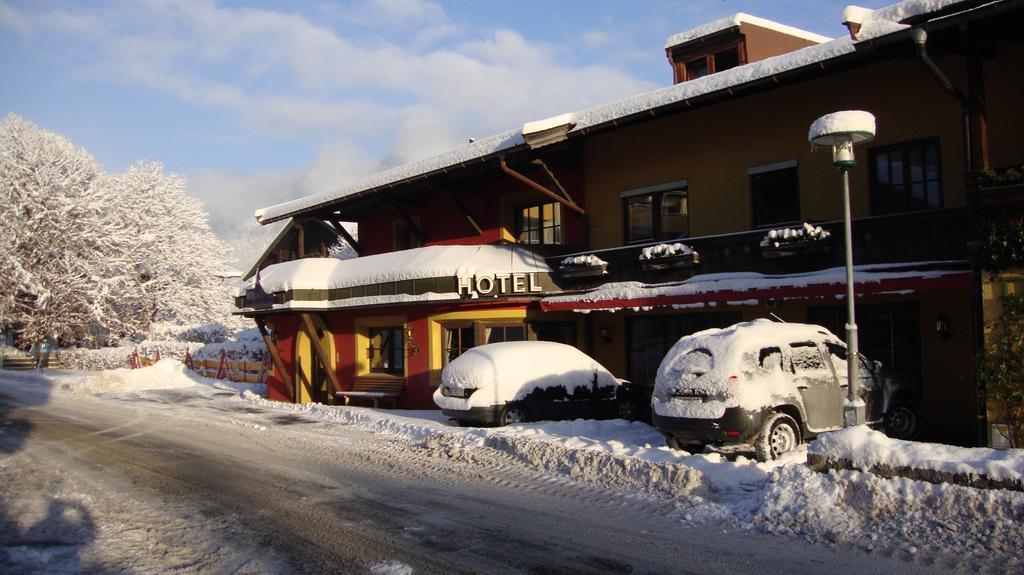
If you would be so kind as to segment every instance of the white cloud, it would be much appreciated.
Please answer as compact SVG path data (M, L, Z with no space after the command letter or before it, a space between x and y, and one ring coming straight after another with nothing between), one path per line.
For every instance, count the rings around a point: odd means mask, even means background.
M594 48L603 47L611 43L613 39L611 34L603 30L590 30L583 33L581 37L582 45L587 48Z
M26 36L32 34L33 31L32 26L26 18L17 10L4 2L0 2L0 27L10 28L16 32Z
M418 0L371 0L352 8L327 7L346 25L329 27L332 20L252 8L225 7L208 0L153 0L57 9L45 5L23 14L27 26L37 26L51 46L66 46L64 56L92 81L142 86L199 107L223 112L256 137L285 138L302 141L330 141L305 169L289 174L229 174L212 169L190 177L190 191L205 201L222 236L236 224L251 220L254 209L339 186L355 174L365 175L380 166L411 162L465 142L469 136L482 137L518 126L525 122L617 99L655 87L619 69L606 66L579 66L564 60L565 49L528 39L515 30L498 30L470 35L435 3ZM372 158L365 149L381 150Z

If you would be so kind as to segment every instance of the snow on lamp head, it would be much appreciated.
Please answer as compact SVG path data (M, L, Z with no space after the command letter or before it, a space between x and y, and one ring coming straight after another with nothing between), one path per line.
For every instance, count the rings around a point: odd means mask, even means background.
M833 165L844 171L855 164L853 146L872 140L875 135L875 118L871 113L864 111L841 111L825 115L817 119L810 127L808 138L809 142L816 146L827 147L831 146L833 151Z

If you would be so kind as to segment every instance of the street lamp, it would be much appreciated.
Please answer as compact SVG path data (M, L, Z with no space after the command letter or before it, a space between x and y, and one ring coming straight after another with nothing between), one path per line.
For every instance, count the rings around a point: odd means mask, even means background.
M854 156L854 145L872 140L875 134L875 118L871 113L863 111L841 111L822 116L811 125L808 137L811 144L822 147L831 147L833 152L833 164L842 174L843 187L846 290L848 320L846 325L848 384L848 402L844 409L845 426L859 425L865 423L865 405L860 396L858 373L858 347L854 300L854 286L849 183L849 170L856 164Z

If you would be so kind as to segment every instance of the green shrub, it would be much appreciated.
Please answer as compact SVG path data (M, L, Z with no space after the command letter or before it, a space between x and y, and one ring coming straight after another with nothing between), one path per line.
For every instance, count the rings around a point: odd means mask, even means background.
M1024 294L1015 294L1002 297L1003 309L1002 314L990 323L991 330L982 367L981 373L987 392L990 417L996 422L1005 422L1008 426L1010 444L1014 447L1024 447Z

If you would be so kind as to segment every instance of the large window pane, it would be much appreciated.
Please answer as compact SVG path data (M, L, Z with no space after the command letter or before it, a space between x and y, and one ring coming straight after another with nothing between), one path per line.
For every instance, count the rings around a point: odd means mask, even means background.
M402 327L375 327L368 330L369 345L367 351L367 357L371 372L399 374L404 373L404 352Z
M561 222L561 206L557 203L546 204L524 207L519 210L518 225L519 242L531 244L558 244L562 243Z
M627 241L635 241L647 239L653 239L654 235L653 224L653 207L654 195L647 195L631 197L627 199Z
M941 208L943 204L941 184L940 156L937 138L910 142L870 150L872 214L879 215L908 211Z
M782 169L763 172L750 175L750 181L753 204L753 223L755 227L800 221L800 206L796 167Z

